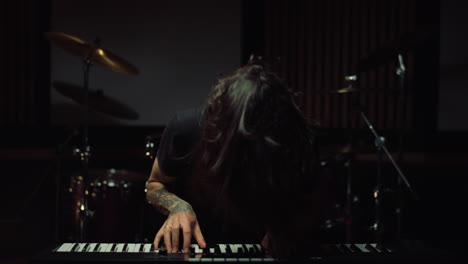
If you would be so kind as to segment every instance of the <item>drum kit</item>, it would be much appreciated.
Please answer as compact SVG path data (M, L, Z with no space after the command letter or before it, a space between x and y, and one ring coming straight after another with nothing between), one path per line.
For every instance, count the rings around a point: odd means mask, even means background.
M406 68L404 62L404 54L410 50L423 43L432 35L436 32L432 29L427 28L416 33L412 32L402 35L397 39L388 43L369 55L361 59L357 66L357 74L353 75L345 76L348 86L338 89L325 92L327 93L340 95L349 94L351 102L348 111L350 114L357 113L362 119L374 138L374 143L377 159L375 186L372 192L374 211L372 223L367 229L373 232L372 239L380 243L389 241L384 241L382 196L383 192L383 177L382 173L383 157L385 155L397 173L398 191L397 204L395 212L397 216L396 230L393 239L399 241L401 233L403 196L402 195L404 187L416 202L419 198L416 192L386 146L386 139L382 136L378 134L365 112L365 107L359 104L357 96L360 93L366 91L359 89L358 73L367 71L396 58L397 63L395 73L398 77L398 87L399 93L398 103L399 115L403 117L405 114L405 78ZM345 225L345 239L349 244L354 239L352 233L353 203L357 199L352 190L352 165L356 150L354 144L351 139L345 146L334 152L332 159L345 167L344 170L346 180L344 206L337 205L341 210L335 219L328 219L323 227L335 227L339 221ZM403 138L403 123L401 123L398 133L398 160L402 160ZM404 122L404 118L400 118L401 122Z
M51 84L59 93L84 107L84 113L82 137L82 147L74 149L74 153L78 155L81 162L81 171L76 175L71 176L68 191L71 195L71 215L71 240L84 242L90 240L104 242L114 241L131 242L135 241L142 228L138 222L139 214L143 212L144 199L144 186L147 176L142 174L122 169L94 170L89 170L90 147L88 143L88 133L90 108L94 110L114 117L131 120L135 120L139 117L138 113L123 103L106 95L102 91L89 89L89 77L92 65L97 65L120 74L137 75L140 71L128 61L101 47L99 38L93 43L87 42L76 37L60 32L46 32L45 36L49 41L70 54L80 58L83 64L83 86L76 85L60 81L55 81ZM57 191L56 218L58 224L60 215L60 192ZM56 185L60 187L60 173L57 173ZM55 239L60 240L58 227L56 227ZM79 133L75 131L67 140L66 145L71 137ZM60 148L64 150L64 143Z
M82 164L82 170L80 174L72 178L70 191L73 195L73 209L72 216L76 235L75 240L86 241L90 238L94 241L99 242L122 240L111 235L127 229L136 223L125 223L119 226L108 226L123 218L126 211L117 212L117 206L129 211L133 207L130 203L135 202L132 192L133 186L146 180L144 175L123 170L113 170L89 171L88 164L90 153L90 147L88 143L88 122L89 108L120 118L129 119L138 119L138 113L116 100L105 95L100 91L93 91L89 89L89 77L91 66L97 65L121 74L137 75L140 71L134 66L122 58L100 47L99 38L93 43L87 42L73 36L57 32L48 32L44 35L51 42L71 54L81 59L83 63L83 87L59 81L52 82L52 86L60 93L85 107L82 140L83 144L81 149L77 150ZM380 197L382 185L382 159L385 154L397 172L400 185L404 184L407 189L417 198L416 194L409 182L385 145L385 138L379 135L365 113L362 107L357 104L350 104L352 112L358 112L374 137L377 156L377 162L376 185L373 194L375 209L375 223L372 228L377 236L377 241L381 241L380 232L382 217L382 211ZM369 56L361 60L357 68L357 72L364 72L393 58L399 58L396 73L399 77L400 95L404 96L405 68L403 61L403 53L425 41L430 32L424 31L424 34L409 34L383 47ZM344 208L345 220L351 218L353 198L351 187L351 164L353 148L352 144L348 144L339 154L343 156L343 160L348 172L346 184L346 200ZM327 92L337 94L351 94L351 99L360 92L357 75L349 75L344 78L349 83L347 87ZM151 138L147 138L146 153L149 158L154 158L154 146ZM400 97L400 105L400 114L404 114L404 98ZM401 155L401 143L399 147Z

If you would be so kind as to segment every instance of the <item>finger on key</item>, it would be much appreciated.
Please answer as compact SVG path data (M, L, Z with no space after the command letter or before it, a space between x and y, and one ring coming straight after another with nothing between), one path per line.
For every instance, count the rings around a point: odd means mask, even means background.
M167 251L168 252L172 252L171 235L171 230L172 228L170 226L166 225L164 232L164 241Z
M179 242L179 227L173 227L171 232L172 240L172 250L167 252L177 253L178 252Z

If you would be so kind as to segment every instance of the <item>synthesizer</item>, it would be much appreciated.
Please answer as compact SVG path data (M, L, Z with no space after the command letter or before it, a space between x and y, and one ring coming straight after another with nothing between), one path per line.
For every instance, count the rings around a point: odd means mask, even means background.
M47 251L40 254L33 259L32 263L142 263L173 263L190 262L229 263L247 262L256 263L264 262L267 263L281 263L292 262L289 260L281 259L277 259L266 256L264 251L259 244L223 244L209 245L205 248L199 248L197 244L193 244L189 253L169 253L163 249L155 249L152 244L146 243L63 243ZM310 254L306 258L294 259L294 262L299 261L303 263L344 263L355 260L361 263L366 262L370 262L374 263L378 260L391 260L398 255L398 249L373 243L365 243L361 244L338 244L322 245L319 250L311 250Z

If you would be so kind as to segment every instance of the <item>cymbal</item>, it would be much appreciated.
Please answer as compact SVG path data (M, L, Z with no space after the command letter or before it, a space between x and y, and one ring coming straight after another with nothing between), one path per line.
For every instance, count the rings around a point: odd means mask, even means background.
M357 93L361 91L355 88L350 85L350 86L340 89L331 91L330 92L330 93L337 94L342 94L353 93Z
M106 180L125 181L145 181L147 180L147 176L143 174L123 169L103 169L99 170L91 170L87 173L90 179L102 180Z
M97 111L105 113L115 117L126 119L135 120L139 118L139 114L126 105L114 99L107 96L100 90L95 91L89 90L88 95L88 103L89 107ZM58 92L67 97L82 105L85 104L84 100L83 87L76 85L58 81L52 83L53 86Z
M428 38L436 33L434 29L428 29L430 28L415 32L409 32L401 35L397 39L387 43L373 52L361 59L358 64L358 68L361 72L366 71L379 65L388 62L392 57L396 57L398 54L407 52L409 50L425 42Z
M46 38L69 53L83 60L90 60L91 62L116 72L131 75L137 75L139 71L136 67L120 57L106 50L101 48L96 45L67 34L59 32L46 32L45 34Z

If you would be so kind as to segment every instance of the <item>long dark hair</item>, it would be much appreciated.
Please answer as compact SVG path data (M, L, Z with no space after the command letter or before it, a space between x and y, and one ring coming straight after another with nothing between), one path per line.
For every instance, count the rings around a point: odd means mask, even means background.
M230 75L219 79L210 92L204 111L204 118L202 122L202 137L196 154L195 173L219 183L219 199L222 209L226 211L233 206L241 209L242 212L263 223L272 236L273 243L280 248L282 227L288 220L288 215L298 208L303 194L312 189L318 157L315 148L315 125L305 117L294 102L292 94L283 80L257 63L252 61L245 66L240 68Z

